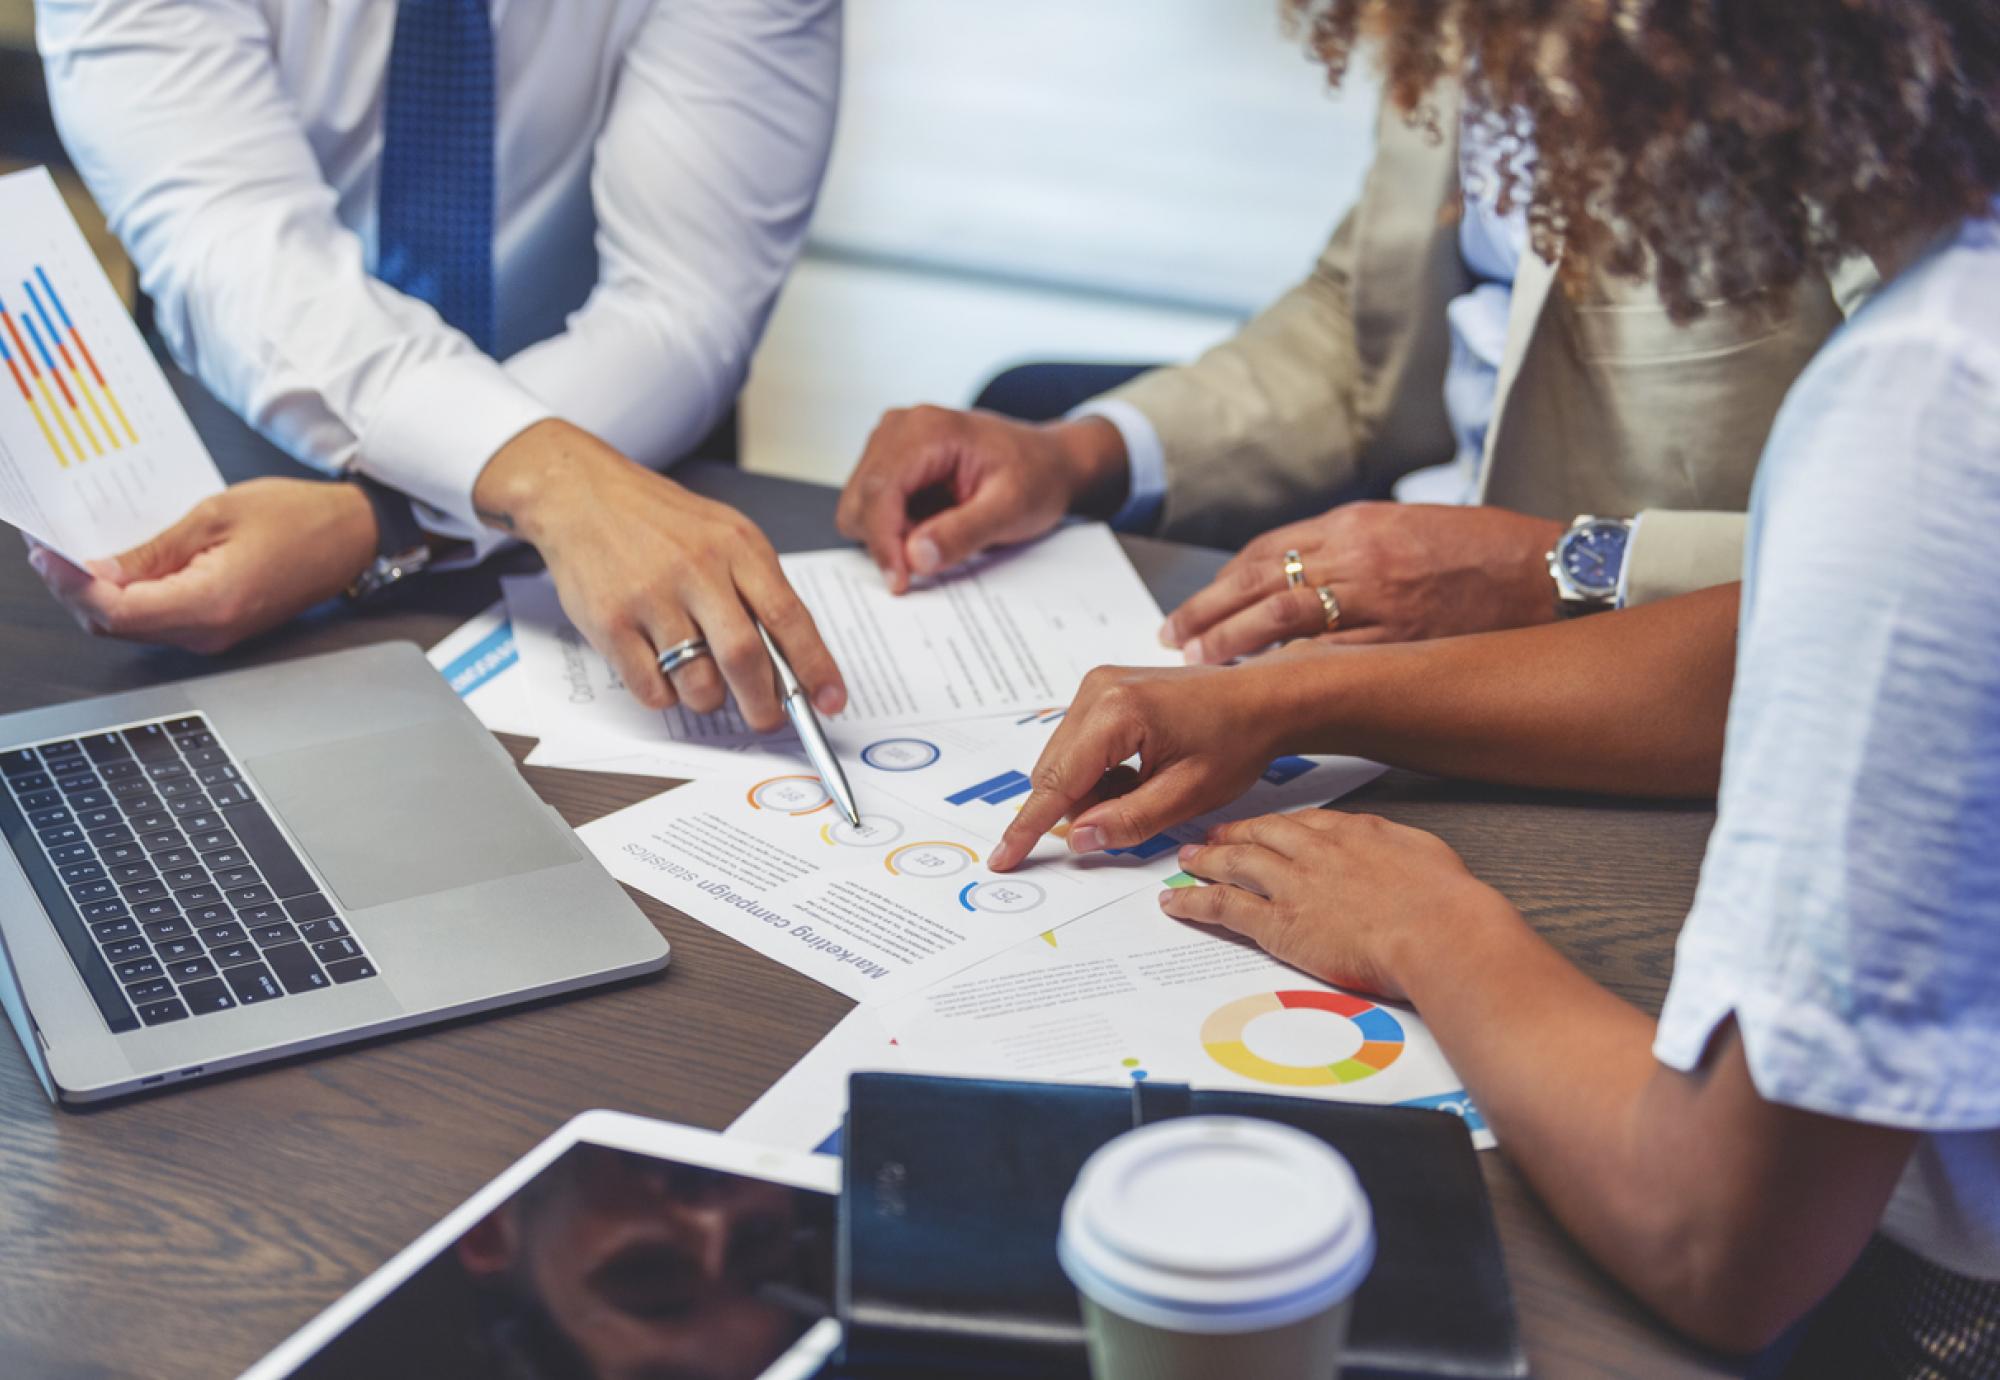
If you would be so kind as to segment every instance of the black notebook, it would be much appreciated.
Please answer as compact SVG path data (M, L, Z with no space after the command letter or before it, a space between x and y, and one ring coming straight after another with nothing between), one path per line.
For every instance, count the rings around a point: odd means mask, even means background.
M1239 1115L1281 1122L1318 1136L1346 1156L1370 1199L1378 1240L1375 1264L1356 1297L1343 1377L1519 1377L1527 1374L1484 1183L1465 1123L1449 1113L1399 1107L1371 1107L1144 1083L1121 1088L863 1073L851 1080L839 1229L838 1309L846 1329L845 1377L1088 1377L1083 1328L1075 1293L1057 1262L1055 1247L1063 1201L1083 1163L1095 1149L1136 1125L1178 1115Z

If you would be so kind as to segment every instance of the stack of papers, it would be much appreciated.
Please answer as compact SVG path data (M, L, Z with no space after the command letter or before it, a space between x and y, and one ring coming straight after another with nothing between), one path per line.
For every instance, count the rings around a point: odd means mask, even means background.
M1122 1083L1152 1079L1353 1101L1442 1107L1468 1117L1481 1144L1491 1140L1423 1023L1412 1011L1327 987L1233 938L1163 916L1155 898L1160 887L1197 884L1178 869L1175 850L1221 820L1324 805L1373 779L1380 767L1351 758L1281 758L1231 807L1126 849L1078 858L1050 837L1012 874L992 874L984 863L1030 788L1028 775L1086 672L1099 664L1166 665L1176 660L1155 641L1161 613L1106 528L1078 525L896 598L862 552L841 549L782 558L847 678L851 707L825 724L863 812L858 829L841 818L790 732L758 737L729 706L711 715L645 710L565 616L546 576L506 580L505 601L434 648L431 659L489 727L540 736L530 763L683 778L690 783L585 826L580 836L617 878L861 1004L732 1128L730 1134L792 1148L816 1148L840 1125L848 1074L863 1068Z

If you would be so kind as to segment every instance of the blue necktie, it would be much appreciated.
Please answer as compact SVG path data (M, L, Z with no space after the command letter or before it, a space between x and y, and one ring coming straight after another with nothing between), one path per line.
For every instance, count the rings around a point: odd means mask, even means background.
M486 0L399 0L389 71L378 204L377 277L428 304L490 355L495 351L495 295L492 254L495 214L495 141L496 69L493 32Z

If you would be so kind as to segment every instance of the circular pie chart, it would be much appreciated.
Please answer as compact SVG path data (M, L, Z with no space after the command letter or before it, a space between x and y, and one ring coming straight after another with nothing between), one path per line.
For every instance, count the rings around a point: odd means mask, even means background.
M1207 1054L1221 1067L1248 1079L1277 1086L1306 1087L1355 1083L1377 1075L1395 1062L1405 1047L1404 1030L1393 1015L1368 1000L1342 993L1305 990L1284 990L1272 993L1260 993L1228 1002L1211 1013L1204 1022L1199 1036ZM1292 1053L1282 1062L1252 1048L1250 1026L1264 1017L1286 1013L1323 1013L1343 1023L1324 1032L1328 1053L1324 1060ZM1296 1048L1302 1041L1287 1041L1288 1048Z

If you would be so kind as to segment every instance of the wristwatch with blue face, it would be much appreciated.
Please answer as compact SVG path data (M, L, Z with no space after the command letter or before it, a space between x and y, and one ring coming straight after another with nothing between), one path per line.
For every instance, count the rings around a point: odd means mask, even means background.
M1571 617L1618 607L1622 573L1634 520L1579 516L1547 554L1547 564L1556 589L1558 615Z

